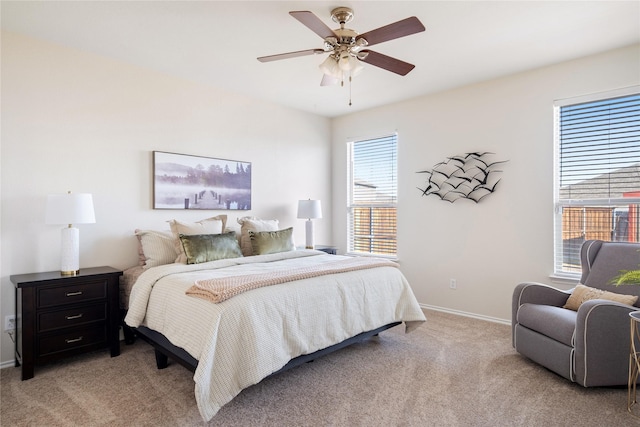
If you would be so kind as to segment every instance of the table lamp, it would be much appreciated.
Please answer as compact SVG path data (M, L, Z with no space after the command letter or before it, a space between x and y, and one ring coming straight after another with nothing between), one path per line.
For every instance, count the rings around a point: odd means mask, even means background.
M320 200L312 200L299 200L298 207L297 218L302 219L306 218L307 220L305 224L306 230L306 249L314 249L314 238L313 223L312 219L317 219L322 218L321 204Z
M92 195L88 193L82 193L72 194L70 191L66 194L56 194L48 195L46 210L46 224L68 224L68 227L63 228L61 232L61 275L75 275L79 273L79 230L72 225L74 224L95 223L95 216L93 204Z

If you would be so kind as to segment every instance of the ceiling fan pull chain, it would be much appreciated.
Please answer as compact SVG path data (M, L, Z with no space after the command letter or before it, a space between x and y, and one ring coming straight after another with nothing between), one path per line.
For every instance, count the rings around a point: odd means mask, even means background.
M352 104L352 78L350 74L349 76L349 106L353 105Z

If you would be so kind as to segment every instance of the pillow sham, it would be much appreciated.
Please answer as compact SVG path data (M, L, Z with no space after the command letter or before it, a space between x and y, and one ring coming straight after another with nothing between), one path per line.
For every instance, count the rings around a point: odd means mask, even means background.
M188 235L180 234L179 239L183 247L187 264L197 264L222 259L243 257L234 231L226 233L220 234L210 234Z
M279 225L278 220L265 220L254 217L243 217L236 220L241 225L240 244L241 249L244 256L249 256L253 255L253 249L249 232L250 230L255 232L270 231L278 231Z
M638 296L619 294L578 284L563 307L572 310L577 311L582 303L594 299L603 299L618 302L625 304L631 305L635 304L638 299Z
M295 249L295 246L293 242L293 227L276 231L266 231L258 232L251 230L248 231L251 241L253 254L257 255L274 253L290 251Z
M209 218L194 222L185 222L173 219L169 221L169 225L174 236L175 253L178 255L174 259L176 263L186 263L186 257L183 246L179 238L180 234L187 235L214 234L221 234L223 231L226 223L227 215L220 215L218 216Z
M169 231L165 231L143 230L137 229L134 231L139 243L139 253L141 257L141 264L144 269L166 264L174 263L176 258L176 254L173 234Z

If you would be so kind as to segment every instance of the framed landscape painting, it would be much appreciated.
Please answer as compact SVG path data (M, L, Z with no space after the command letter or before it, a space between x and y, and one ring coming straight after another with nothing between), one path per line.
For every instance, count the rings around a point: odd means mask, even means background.
M153 205L154 209L246 210L251 210L251 163L239 161L154 151L153 156L153 182L154 192Z

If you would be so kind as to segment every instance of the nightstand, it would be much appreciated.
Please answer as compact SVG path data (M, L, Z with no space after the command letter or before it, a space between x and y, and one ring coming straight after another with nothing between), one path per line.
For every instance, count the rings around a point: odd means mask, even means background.
M318 245L313 248L316 250L317 250L325 252L328 254L335 255L337 254L337 248L332 246L328 246Z
M15 348L16 366L22 366L22 380L33 378L35 366L65 357L108 347L112 357L120 355L119 332L119 278L123 271L107 266L81 269L79 274L72 276L62 276L59 271L9 276L16 289L16 331Z

